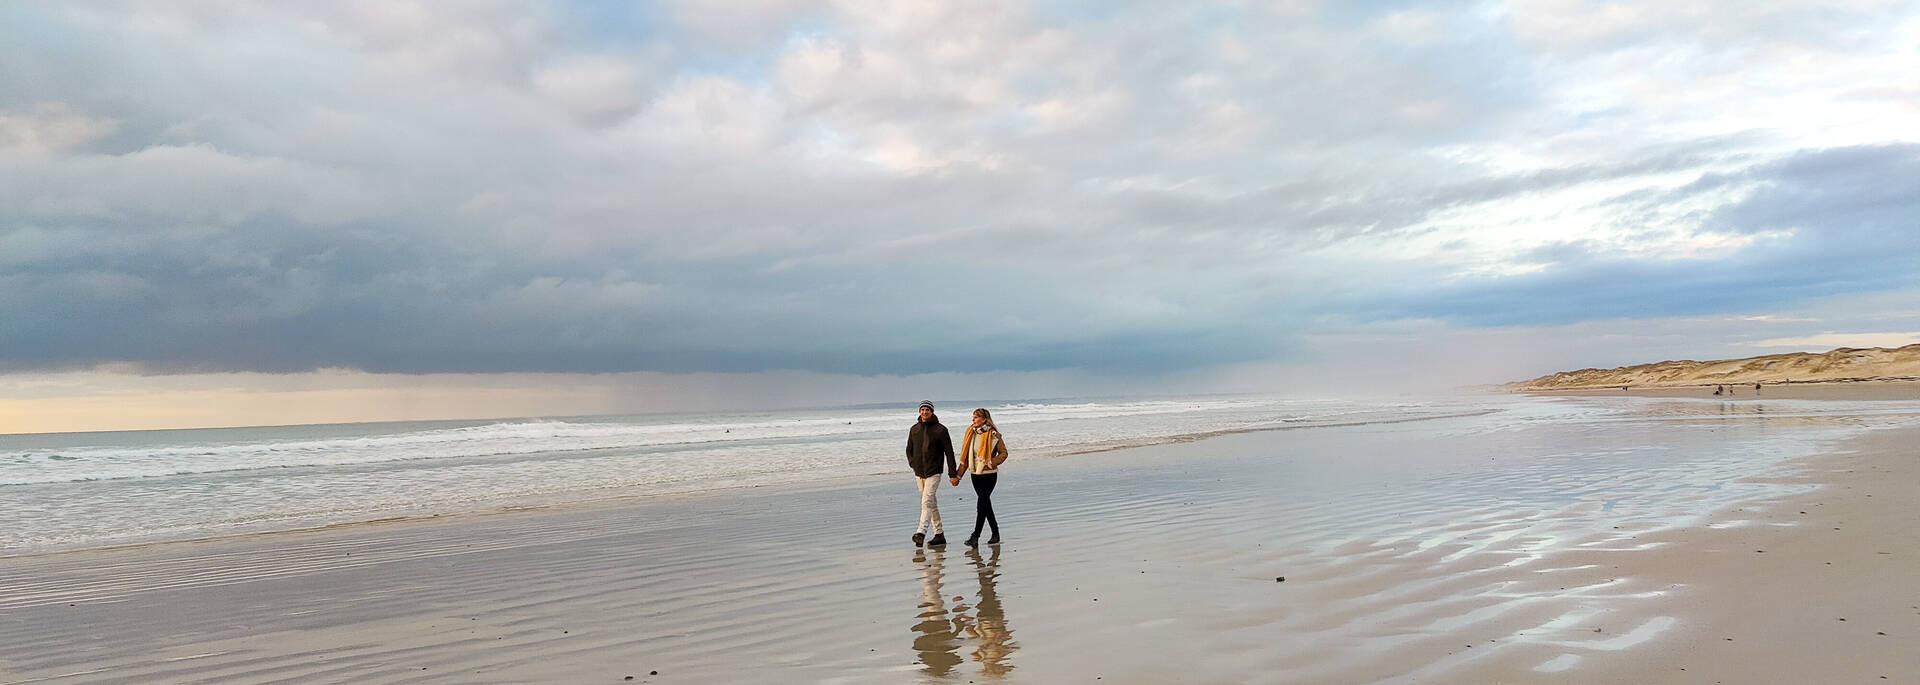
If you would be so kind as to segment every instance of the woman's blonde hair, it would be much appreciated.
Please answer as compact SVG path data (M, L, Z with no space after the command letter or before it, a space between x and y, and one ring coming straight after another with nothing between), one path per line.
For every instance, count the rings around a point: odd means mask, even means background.
M971 413L975 416L984 417L986 426L997 432L997 426L995 425L990 412L984 408L977 408Z

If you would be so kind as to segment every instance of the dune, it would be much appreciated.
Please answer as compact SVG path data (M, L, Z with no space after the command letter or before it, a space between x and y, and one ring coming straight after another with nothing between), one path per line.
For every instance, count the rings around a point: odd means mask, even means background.
M1638 388L1679 387L1726 384L1774 384L1920 380L1920 343L1896 348L1839 348L1821 353L1801 352L1712 361L1672 360L1607 369L1589 368L1555 373L1504 385L1510 391L1565 390L1630 386Z

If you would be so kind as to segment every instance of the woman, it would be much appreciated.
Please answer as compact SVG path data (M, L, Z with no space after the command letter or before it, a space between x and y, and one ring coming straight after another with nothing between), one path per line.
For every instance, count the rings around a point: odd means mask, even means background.
M978 408L973 411L971 424L965 433L960 458L959 469L971 474L972 484L978 497L976 523L971 535L965 542L970 547L977 547L983 524L991 526L992 535L987 544L997 544L1001 542L998 526L991 503L991 494L997 481L997 467L1007 458L1008 452L987 408ZM958 477L952 479L952 484L958 486Z

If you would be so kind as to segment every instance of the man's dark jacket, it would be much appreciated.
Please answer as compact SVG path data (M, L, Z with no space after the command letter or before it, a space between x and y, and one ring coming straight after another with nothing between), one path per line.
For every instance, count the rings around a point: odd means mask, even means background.
M941 474L939 458L944 455L948 477L958 477L955 455L947 428L934 417L928 421L916 422L910 430L906 451L908 462L917 477L925 478Z

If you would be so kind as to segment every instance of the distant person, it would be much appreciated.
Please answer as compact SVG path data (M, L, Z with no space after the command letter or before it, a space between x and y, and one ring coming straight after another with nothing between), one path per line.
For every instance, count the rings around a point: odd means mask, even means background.
M1759 394L1762 388L1761 383L1755 383L1754 387L1756 394Z
M971 424L965 432L960 458L960 468L970 474L973 487L977 495L976 520L971 534L964 543L970 547L978 547L983 524L991 527L992 535L987 544L1000 544L1001 538L991 501L991 495L997 482L997 467L1004 462L1009 454L987 408L978 408L973 411ZM956 476L950 480L954 486L959 486L960 479Z
M944 456L947 475L957 483L959 475L948 429L939 422L934 412L934 404L929 400L923 400L919 406L919 419L910 430L906 451L908 462L916 477L921 499L919 526L912 538L915 545L944 546L946 542L937 503L938 482L942 474L940 459ZM929 541L926 536L929 532L933 535Z
M1717 385L1715 390L1713 394L1716 396L1724 395L1724 386Z

